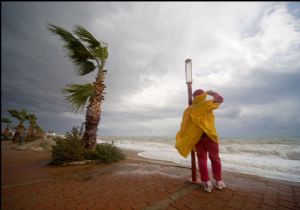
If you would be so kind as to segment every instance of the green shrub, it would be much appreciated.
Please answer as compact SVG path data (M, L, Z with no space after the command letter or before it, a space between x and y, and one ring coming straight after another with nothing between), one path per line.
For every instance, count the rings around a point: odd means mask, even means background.
M95 150L87 149L85 149L85 151L83 155L84 155L84 159L87 160L96 160L97 158L95 152Z
M116 162L120 160L125 159L125 156L120 149L113 145L106 143L101 143L103 144L98 144L93 152L92 157L101 162L105 163L109 163Z
M79 132L77 128L73 126L71 133L67 132L66 138L58 137L54 138L56 145L52 146L52 160L49 164L56 165L61 165L67 162L77 161L90 160L96 160L105 163L109 163L116 162L120 160L125 159L125 156L120 149L113 145L107 143L99 144L93 149L87 149L81 144L82 132L83 131Z
M56 145L52 146L52 159L51 164L56 165L60 165L64 163L64 162L81 161L85 159L84 154L85 156L86 150L81 143L80 135L78 135L78 131L77 128L73 128L71 133L67 133L66 138L58 137L54 138L55 142L56 140Z

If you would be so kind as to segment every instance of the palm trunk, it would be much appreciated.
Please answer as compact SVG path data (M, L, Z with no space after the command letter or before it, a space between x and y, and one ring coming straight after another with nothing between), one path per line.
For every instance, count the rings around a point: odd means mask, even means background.
M37 133L38 135L38 133L36 128L33 128L32 134L32 138L35 139L39 138L38 137Z
M38 129L34 129L34 135L33 133L34 138L44 138L45 136L45 132Z
M28 129L27 135L25 141L26 142L34 141L33 140L33 125L30 125L30 127Z
M43 136L41 132L39 131L37 131L36 134L36 138L42 138Z
M5 140L9 138L9 124L7 124L7 126L3 132L2 135L3 136Z
M19 124L15 132L12 142L15 143L19 143L21 139L24 134L25 130L24 132L24 127L21 123L20 126Z
M82 144L87 148L93 149L96 146L97 128L100 121L101 109L101 103L104 99L104 95L103 97L105 86L103 82L104 80L104 73L103 69L104 69L105 60L102 60L100 68L99 66L99 71L95 82L94 85L94 92L90 100L90 103L87 108L85 124L85 129L84 134L82 140Z

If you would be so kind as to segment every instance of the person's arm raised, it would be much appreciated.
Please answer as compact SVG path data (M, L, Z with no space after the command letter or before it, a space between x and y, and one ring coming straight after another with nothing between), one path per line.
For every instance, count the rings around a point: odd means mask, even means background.
M214 103L222 103L224 101L223 97L216 92L215 92L211 90L210 90L206 92L208 93L207 94L213 97L214 99L213 98Z

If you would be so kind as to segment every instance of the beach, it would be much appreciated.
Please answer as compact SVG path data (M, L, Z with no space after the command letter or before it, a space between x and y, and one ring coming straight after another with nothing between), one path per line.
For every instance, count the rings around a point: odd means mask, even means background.
M106 209L115 210L122 209L151 210L156 209L181 210L222 209L226 210L241 209L293 209L300 209L300 183L232 172L223 171L223 178L227 185L222 191L215 189L210 193L204 192L200 186L186 184L185 180L190 177L191 169L169 161L154 160L136 155L140 152L135 150L122 149L126 155L126 159L115 164L98 164L76 165L61 167L48 166L52 154L48 151L17 151L11 149L12 143L3 140L1 146L2 196L1 209L9 210L22 209L93 209Z

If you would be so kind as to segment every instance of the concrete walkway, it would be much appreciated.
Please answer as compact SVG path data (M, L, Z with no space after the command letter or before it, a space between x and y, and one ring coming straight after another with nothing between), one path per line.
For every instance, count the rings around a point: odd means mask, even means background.
M175 210L208 210L212 209L219 210L236 210L240 209L247 210L261 209L266 210L272 209L281 210L293 210L300 209L300 183L281 181L240 174L224 172L224 179L228 187L221 191L215 189L210 193L206 193L198 186L187 185L183 182L190 176L190 169L138 160L128 159L111 165L97 164L83 165L60 167L47 166L52 155L48 152L18 151L10 150L10 142L2 142L2 162L1 166L2 172L2 195L1 210L41 210L45 209L70 210L84 210L88 209L95 210L154 210L158 209Z

